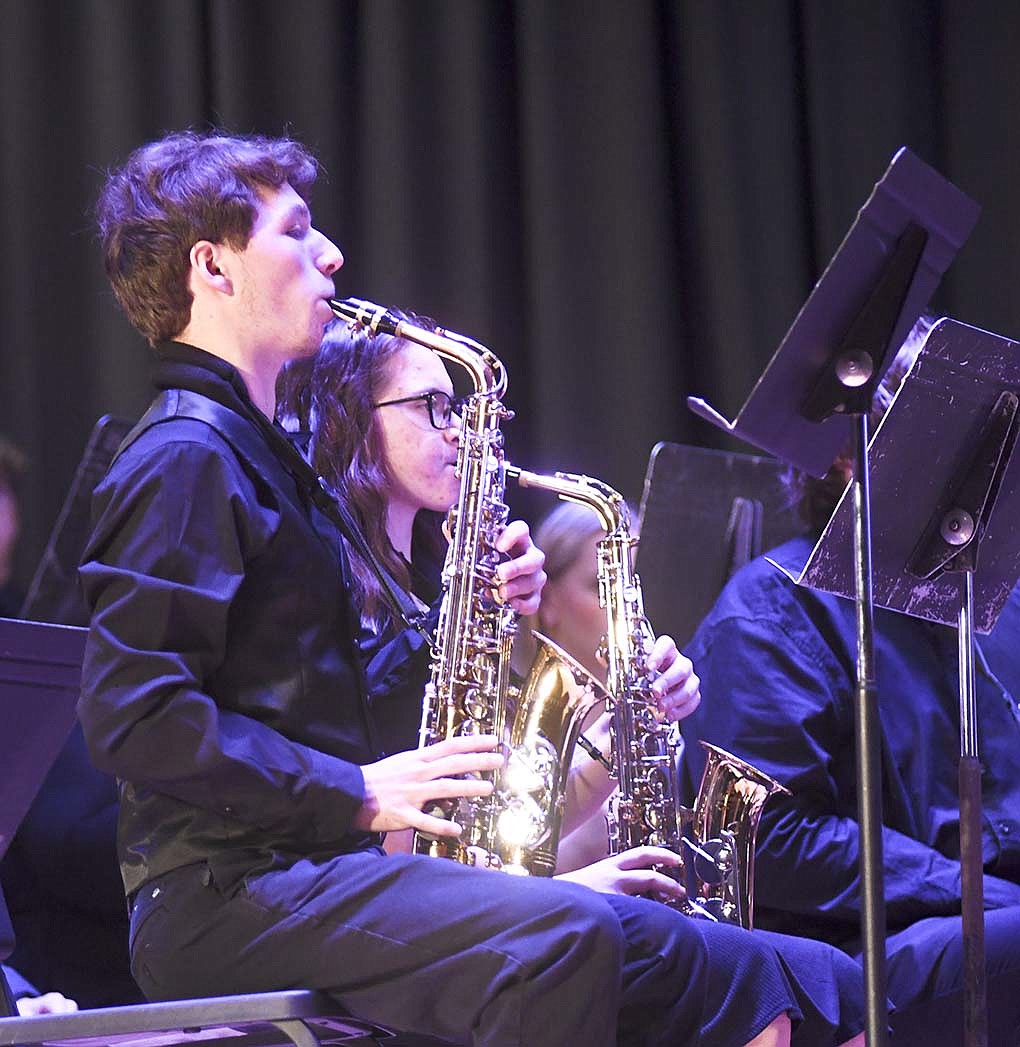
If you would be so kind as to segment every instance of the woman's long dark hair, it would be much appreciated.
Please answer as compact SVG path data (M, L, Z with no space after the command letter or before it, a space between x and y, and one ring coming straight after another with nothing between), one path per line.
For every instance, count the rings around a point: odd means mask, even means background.
M311 432L310 455L312 464L336 497L343 499L360 523L372 552L401 586L410 591L411 581L407 564L391 545L386 530L386 492L391 482L384 458L382 439L373 406L389 377L394 357L409 343L393 336L377 334L336 319L327 328L320 349L314 357L290 362L282 371L277 386L278 415L287 423L295 420L300 428ZM374 571L352 551L351 558L363 620L379 627L390 622L393 616ZM416 518L414 539L441 562L445 541L441 532L442 514L422 510ZM393 310L398 318L432 331L436 324L427 318Z

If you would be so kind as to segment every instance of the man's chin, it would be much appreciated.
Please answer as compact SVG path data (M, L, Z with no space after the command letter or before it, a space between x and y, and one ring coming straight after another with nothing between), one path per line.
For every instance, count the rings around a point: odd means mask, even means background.
M293 348L289 355L290 358L305 358L313 356L318 352L322 339L322 330L320 329L309 334L308 338L302 343Z

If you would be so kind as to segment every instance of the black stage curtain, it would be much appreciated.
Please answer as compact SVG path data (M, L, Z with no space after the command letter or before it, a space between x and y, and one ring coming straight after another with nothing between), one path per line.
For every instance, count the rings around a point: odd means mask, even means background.
M506 429L511 456L528 467L589 472L637 497L650 447L662 439L717 445L724 439L686 413L684 397L697 392L730 414L738 408L891 155L905 143L984 205L983 219L938 294L937 309L998 333L1020 336L1020 256L1015 201L1020 188L1020 4L1007 0L363 0L0 0L1 429L23 446L33 463L21 560L30 574L93 421L104 412L136 415L147 400L147 349L118 313L105 283L89 212L105 168L165 129L216 124L238 131L290 132L315 148L328 175L315 197L316 223L339 243L348 258L337 291L425 312L489 344L508 364L515 419Z

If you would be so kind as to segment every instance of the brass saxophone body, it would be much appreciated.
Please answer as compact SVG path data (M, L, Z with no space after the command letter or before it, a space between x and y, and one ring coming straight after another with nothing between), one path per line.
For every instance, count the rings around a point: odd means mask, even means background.
M644 612L640 580L632 566L638 539L631 534L629 511L622 495L597 479L564 472L546 476L514 469L513 474L521 485L547 490L584 505L597 514L607 535L597 545L599 598L608 618L603 651L607 665L607 689L613 703L613 774L619 783L608 813L609 852L613 855L644 844L667 848L683 858L677 874L686 889L687 898L676 906L689 916L751 927L753 922L753 869L756 832L763 804L772 793L787 790L768 775L720 748L702 741L708 760L693 810L680 801L677 763L683 742L677 725L660 722L645 659L655 637Z
M518 613L495 599L496 569L503 558L494 545L508 518L501 423L513 416L501 401L507 386L506 370L498 357L480 343L445 330L427 331L398 319L382 307L354 299L331 302L336 315L376 331L421 344L468 371L473 388L462 410L457 466L459 496L447 519L448 549L443 568L441 604L419 735L420 746L459 736L490 734L503 740L508 758L504 769L489 776L495 785L490 796L435 804L427 813L459 822L463 830L457 840L414 833L414 852L526 875L551 875L555 866L567 778L576 739L586 712L606 696L600 684L550 640L537 636L537 652L524 681L516 682L511 673L511 649L518 630Z

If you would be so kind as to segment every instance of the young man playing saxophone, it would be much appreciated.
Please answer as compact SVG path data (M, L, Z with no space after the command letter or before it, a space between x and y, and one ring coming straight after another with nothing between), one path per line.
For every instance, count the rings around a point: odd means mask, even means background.
M704 1044L783 1044L798 1010L782 967L770 948L750 946L724 958L725 934L707 936L651 901L601 896L578 885L508 877L418 855L385 856L378 833L408 827L449 835L457 827L421 813L427 800L486 794L489 784L462 776L500 766L495 738L461 739L387 757L380 753L359 667L357 607L351 602L349 566L336 530L314 505L299 458L272 422L277 374L284 361L316 351L327 320L340 251L312 226L306 198L316 173L313 159L293 141L182 133L141 148L108 181L98 208L107 269L120 303L157 350L157 397L96 492L93 534L80 571L92 615L79 712L96 764L122 780L121 862L132 911L132 969L147 995L157 998L303 986L325 989L357 1015L464 1044L528 1045L698 1042L706 974L724 963L757 1000L726 1036L700 1038ZM500 542L512 558L500 568L501 596L525 611L534 609L545 575L526 529L512 528Z

